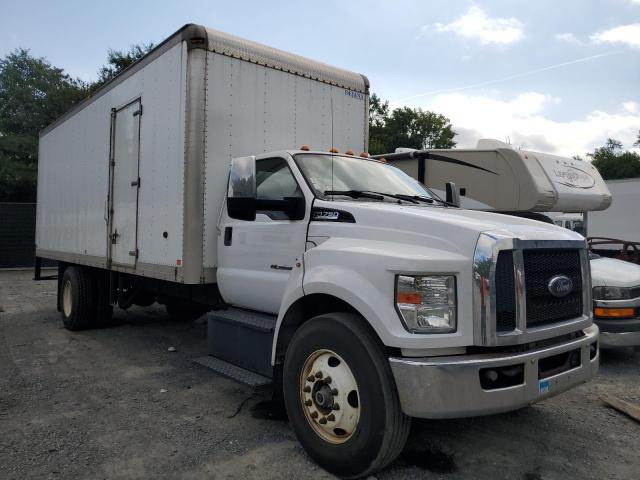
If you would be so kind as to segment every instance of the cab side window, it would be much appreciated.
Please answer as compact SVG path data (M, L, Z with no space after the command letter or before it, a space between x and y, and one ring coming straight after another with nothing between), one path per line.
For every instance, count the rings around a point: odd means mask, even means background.
M256 192L258 200L283 200L289 197L302 197L303 195L286 161L282 158L269 158L256 161ZM268 215L271 219L287 219L287 217L282 211L274 211L266 210L258 212Z

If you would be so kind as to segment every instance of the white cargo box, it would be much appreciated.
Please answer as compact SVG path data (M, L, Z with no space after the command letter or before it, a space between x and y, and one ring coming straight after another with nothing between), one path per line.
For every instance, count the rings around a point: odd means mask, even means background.
M187 25L76 107L40 133L36 256L191 284L215 282L217 223L226 189L230 158L309 145L314 149L366 150L368 141L368 80L362 76L196 25Z
M455 182L466 198L479 208L503 211L530 211L581 212L607 209L611 202L611 193L596 168L587 162L532 151L516 150L504 143L494 140L481 140L475 149L436 149L401 153L383 156L391 163L436 191L444 189L446 182Z

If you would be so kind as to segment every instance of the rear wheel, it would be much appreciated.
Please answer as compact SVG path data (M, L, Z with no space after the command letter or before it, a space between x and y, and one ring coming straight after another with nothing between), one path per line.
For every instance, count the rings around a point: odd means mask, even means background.
M291 340L285 359L283 384L286 409L297 437L310 456L321 466L332 473L345 478L354 478L373 474L393 461L404 447L410 427L410 418L402 414L395 384L384 348L380 341L358 315L344 313L319 315L302 325Z
M77 267L67 267L62 277L61 296L61 310L64 326L69 330L78 330L87 328L93 324L95 319L95 311L93 303L93 291L91 277L90 273L84 269Z

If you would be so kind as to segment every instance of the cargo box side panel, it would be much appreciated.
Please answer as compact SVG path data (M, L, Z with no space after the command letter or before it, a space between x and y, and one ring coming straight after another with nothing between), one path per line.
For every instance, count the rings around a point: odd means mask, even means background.
M216 262L217 221L225 194L230 160L235 157L287 149L297 149L304 143L314 149L327 151L333 146L343 152L350 148L360 153L366 146L368 95L301 76L209 51L207 63L206 145L205 158L204 265L206 278L211 279Z
M156 265L169 268L157 270L172 274L171 269L175 269L177 261L182 258L183 227L183 190L185 130L186 67L187 51L183 43L175 46L169 51L146 67L143 101L144 112L142 117L141 134L140 168L141 184L139 192L138 223L138 243L139 255L138 262L142 265Z
M110 108L96 103L89 106L40 138L39 149L36 243L37 251L45 251L44 256L52 256L50 251L92 257L91 262L106 263L107 246L106 215L109 169L108 163L109 151Z
M139 189L137 245L139 253L135 268L138 273L165 278L169 275L175 276L175 262L181 257L182 245L184 129L185 48L179 42L143 68L105 92L83 108L41 136L39 165L37 227L36 239L38 251L42 256L106 267L107 249L107 202L109 183L109 169L111 108L120 108L140 97L143 110L141 120L139 170L141 185Z

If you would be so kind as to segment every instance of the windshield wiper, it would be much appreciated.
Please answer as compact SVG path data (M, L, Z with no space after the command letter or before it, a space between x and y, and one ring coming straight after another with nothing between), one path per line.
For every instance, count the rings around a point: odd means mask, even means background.
M437 197L432 197L414 196L397 194L398 197L407 197L407 199L411 199L425 202L426 203L433 203L435 202L440 203L446 206L449 206L459 208L459 206L441 199Z
M370 191L352 190L346 190L340 191L330 190L323 193L326 195L341 195L348 196L354 198L370 198L379 200L383 200L385 196L386 197L395 198L393 199L408 201L414 203L419 203L417 198L412 197L407 195L395 194L391 194L387 193Z
M415 195L395 194L395 196L401 199L411 201L417 202L434 203L434 199L429 197L426 197Z

